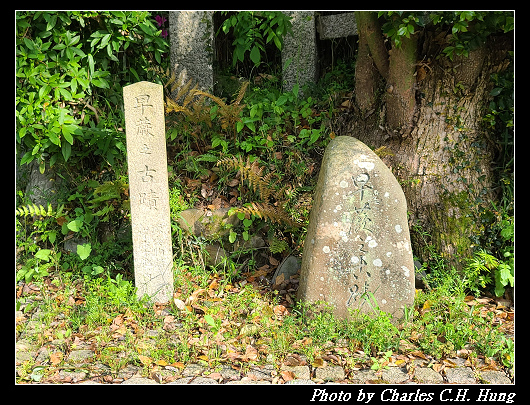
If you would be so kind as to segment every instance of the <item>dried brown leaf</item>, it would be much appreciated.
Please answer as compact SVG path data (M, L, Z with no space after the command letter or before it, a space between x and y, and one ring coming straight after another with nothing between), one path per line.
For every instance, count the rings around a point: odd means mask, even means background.
M284 381L290 381L295 379L296 378L295 374L291 371L284 370L280 372L281 376L282 377Z

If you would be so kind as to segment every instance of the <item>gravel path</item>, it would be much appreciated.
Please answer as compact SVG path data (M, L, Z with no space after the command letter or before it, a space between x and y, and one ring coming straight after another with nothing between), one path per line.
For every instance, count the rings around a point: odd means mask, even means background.
M53 376L42 382L49 383L114 384L282 384L314 384L333 383L350 384L383 383L395 384L400 383L433 384L511 384L512 381L504 371L481 369L481 366L475 368L465 365L465 358L444 359L445 367L437 373L428 361L416 360L408 367L391 366L378 372L370 369L349 370L337 365L329 364L319 368L312 367L302 358L301 365L292 366L271 364L260 366L247 365L244 370L230 364L225 364L212 369L199 364L188 364L182 369L171 366L161 367L146 377L141 375L142 368L134 365L126 365L116 374L111 373L109 367L94 360L95 354L92 350L83 348L69 352L66 363L72 366L63 367ZM50 351L44 347L37 350L26 341L22 339L17 342L16 353L17 373L22 373L22 364L30 359L37 364L45 365L50 363Z

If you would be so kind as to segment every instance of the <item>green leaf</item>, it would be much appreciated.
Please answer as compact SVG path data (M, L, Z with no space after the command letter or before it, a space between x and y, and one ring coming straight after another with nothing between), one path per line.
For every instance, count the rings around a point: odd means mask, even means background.
M53 29L56 24L57 20L57 15L52 15L47 22L46 31L51 31L49 30Z
M96 275L101 274L104 270L104 268L100 266L93 266L92 269L91 275Z
M66 141L71 145L73 145L73 138L71 134L73 131L72 126L75 129L76 126L70 125L62 125L61 130L62 128L62 133Z
M398 29L397 34L399 36L404 36L408 34L407 26L403 26Z
M216 325L215 321L211 315L207 314L203 316L205 320L210 326L215 327Z
M64 160L67 161L71 155L71 145L67 142L63 142L61 145L61 150Z
M493 89L490 93L491 96L497 96L502 92L503 88L499 87L497 87Z
M50 259L49 257L51 253L51 250L49 249L41 249L35 254L35 258L46 261L49 261Z
M105 34L101 40L101 42L99 46L99 48L102 48L106 46L109 42L111 35L112 34Z
M250 58L252 62L256 65L257 65L260 63L261 55L259 49L255 44L250 53Z
M88 62L89 66L90 77L93 77L94 75L94 60L92 54L88 54L87 57Z
M83 223L83 220L78 218L78 219L72 221L67 224L68 229L69 229L74 232L78 232L80 230Z
M60 92L65 101L69 101L72 100L72 95L67 89L63 88L59 88L59 92Z
M229 241L230 243L234 243L237 237L237 234L233 231L231 229L229 236Z
M88 258L91 252L91 244L89 243L87 243L83 245L77 245L77 253L81 259L82 260L84 260Z

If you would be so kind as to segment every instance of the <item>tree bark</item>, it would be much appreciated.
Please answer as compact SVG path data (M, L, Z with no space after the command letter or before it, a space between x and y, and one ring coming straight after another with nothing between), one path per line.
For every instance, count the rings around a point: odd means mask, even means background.
M373 63L368 44L364 35L359 35L359 41L358 54L355 69L355 95L356 103L362 114L362 115L366 115L374 110L377 99L376 97L379 79L379 74Z
M497 197L492 189L494 147L482 122L493 85L490 79L490 74L500 71L508 66L506 46L498 48L492 40L484 47L471 52L468 59L455 58L452 62L446 58L435 58L435 50L440 48L439 44L429 42L432 37L427 34L422 43L426 58L434 61L427 66L411 58L416 52L416 39L402 45L401 50L392 49L388 85L398 86L398 94L407 94L407 100L397 99L389 93L378 114L372 114L367 120L355 116L343 130L336 131L337 135L353 135L374 149L383 146L394 154L382 158L399 180L407 197L409 217L414 254L422 260L429 260L429 249L425 249L425 244L432 244L453 266L460 267L463 259L471 255L484 229L480 217L482 209ZM386 125L396 128L408 128L401 135L387 129ZM405 77L413 77L415 81L404 83L399 79L400 73ZM417 67L421 74L410 73ZM404 55L396 57L399 52Z
M409 134L412 129L414 112L416 103L415 98L416 91L415 84L416 53L417 43L417 35L413 35L409 38L403 38L400 47L393 47L390 53L390 60L388 78L386 89L387 91L387 124L390 130L397 132L405 136Z
M368 46L370 50L370 54L381 76L386 80L388 79L389 66L388 53L381 32L381 26L377 18L376 12L356 11L355 14L360 39L362 38Z

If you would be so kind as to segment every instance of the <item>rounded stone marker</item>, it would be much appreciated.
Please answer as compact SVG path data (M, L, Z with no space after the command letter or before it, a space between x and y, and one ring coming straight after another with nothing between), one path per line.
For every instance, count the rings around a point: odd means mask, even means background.
M310 302L324 301L332 305L334 314L340 318L349 318L349 309L358 309L364 313L373 313L375 307L392 314L395 321L404 316L403 308L413 306L415 290L414 265L407 218L407 203L400 185L390 170L369 147L354 137L338 136L330 142L324 155L314 198L302 259L298 299Z

